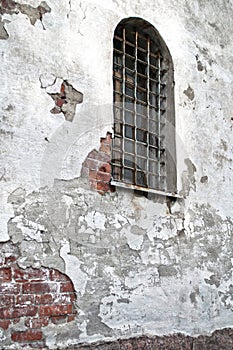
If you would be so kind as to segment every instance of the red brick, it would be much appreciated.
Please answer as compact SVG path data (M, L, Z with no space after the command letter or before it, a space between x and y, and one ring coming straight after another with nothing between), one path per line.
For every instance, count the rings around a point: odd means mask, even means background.
M47 326L49 322L49 318L47 317L42 317L38 318L30 318L26 319L25 323L25 327L26 326L30 328L39 328Z
M108 191L109 189L109 185L106 183L102 181L98 181L100 182L97 182L97 190L101 192L105 192L104 193Z
M99 171L102 172L111 173L111 165L109 163L105 163L103 164L99 167Z
M7 330L10 324L10 321L8 320L0 320L0 328L5 329L3 330Z
M52 316L51 319L52 323L56 324L60 324L68 322L67 321L67 316L63 316L64 315L60 316Z
M50 291L55 292L57 291L57 284L55 283L37 282L34 282L32 283L24 283L22 287L22 292L25 294L32 294L36 293L40 294L50 292Z
M24 306L22 307L1 308L0 311L0 319L10 319L17 318L23 316L35 316L38 310L38 308L34 306Z
M52 294L42 294L40 295L36 295L35 299L35 303L38 304L42 304L46 305L47 304L52 304L54 301Z
M96 179L97 175L97 171L95 170L89 170L89 179Z
M62 105L66 102L65 99L60 98L56 100L56 104L58 107L62 107Z
M0 293L5 294L19 294L20 292L20 285L17 283L3 283L5 284L0 284Z
M61 283L60 286L60 292L63 293L70 292L74 292L74 288L72 283L70 282L66 282L68 283Z
M8 268L0 268L0 283L5 282L9 282L13 279L12 278L11 268L7 267Z
M51 281L64 281L62 282L70 281L69 277L66 275L57 270L53 269L52 268L49 272L49 276Z
M71 321L75 320L75 315L68 315L67 322L71 322Z
M11 335L11 339L14 341L18 342L33 341L37 341L42 339L43 335L41 331L37 330L26 330L28 331L16 332L12 333Z
M14 271L14 277L15 281L19 282L36 281L43 281L47 279L47 277L48 273L46 269L38 269L28 268L25 270L18 268L14 268L13 273Z
M110 173L102 172L98 171L96 177L96 179L100 181L109 182L111 178L111 174Z
M18 259L14 256L8 256L10 257L5 257L5 265L10 265L16 261Z
M111 153L111 147L108 143L102 142L99 150L104 153L108 155L112 154Z
M43 306L43 305L39 307L39 315L42 316L57 316L62 315L71 314L73 310L73 308L72 304L62 305L58 304L60 305Z
M92 170L98 170L99 164L100 164L98 160L87 158L85 162L85 167L89 169L89 171Z
M2 307L13 306L14 304L14 295L6 295L8 294L4 295L0 294L0 306Z
M32 305L30 304L34 305L35 301L35 299L34 295L20 295L16 297L16 305Z

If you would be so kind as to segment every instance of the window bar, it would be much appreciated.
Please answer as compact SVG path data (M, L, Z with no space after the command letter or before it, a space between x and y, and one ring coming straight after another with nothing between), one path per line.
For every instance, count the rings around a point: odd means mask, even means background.
M158 54L158 188L161 189L161 174L160 163L161 151L160 147L161 143L161 106L160 95L161 91L160 87L161 81L161 62L160 51Z
M122 76L122 152L121 167L122 172L121 177L121 182L124 178L125 180L125 169L124 165L125 161L125 91L126 77L125 58L125 43L126 39L125 32L125 26L123 29L123 43L122 51L123 49L122 62L123 67Z
M147 102L146 100L147 104L147 175L146 173L147 183L148 187L151 187L150 183L149 174L149 162L150 164L149 155L149 146L150 148L149 141L150 123L150 118L149 120L150 112L150 92L149 94L150 86L150 39L148 35L147 42Z
M135 167L134 174L134 183L137 184L137 163L138 159L137 154L137 123L136 119L137 113L137 67L138 49L138 33L135 29L135 66L134 85L134 136L135 140L134 142L135 150L135 154L134 169Z

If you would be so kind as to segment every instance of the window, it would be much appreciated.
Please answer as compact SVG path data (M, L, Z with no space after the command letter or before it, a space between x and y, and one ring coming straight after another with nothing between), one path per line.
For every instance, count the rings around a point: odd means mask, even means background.
M130 18L120 22L115 31L113 45L113 90L114 112L114 133L112 149L112 176L114 185L127 186L141 190L167 192L172 193L176 192L175 132L173 66L171 56L164 42L159 34L151 24L139 18Z

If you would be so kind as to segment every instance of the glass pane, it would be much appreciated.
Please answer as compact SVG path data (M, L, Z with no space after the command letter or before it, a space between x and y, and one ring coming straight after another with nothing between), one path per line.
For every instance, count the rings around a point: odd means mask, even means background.
M126 166L126 167L135 169L135 157L134 155L126 154L125 152L124 159L124 166Z
M158 69L154 68L155 67L150 66L149 71L150 78L155 79L153 80L158 80L159 76L158 73Z
M153 120L149 119L149 130L154 133L155 133L157 129L156 125L157 123Z
M158 159L158 149L150 146L149 149L149 156L150 158L155 160Z
M147 186L147 181L146 176L144 172L137 172L136 177L136 181L137 185L143 186Z
M112 174L113 178L117 180L121 180L122 178L122 169L120 167L114 166L112 168Z
M129 168L124 168L124 177L123 175L125 182L129 183L134 184L134 170L128 169Z
M147 64L143 62L139 61L137 61L137 72L141 74L146 75L147 73Z
M113 138L113 148L116 148L121 149L122 147L122 139L116 136Z
M122 127L122 123L115 123L114 126L114 132L117 136L118 135L122 136L123 134L122 129L123 131Z
M125 66L130 69L133 70L134 70L135 66L135 59L128 56L125 56Z
M147 146L143 144L139 143L137 145L137 155L140 155L146 157L147 155Z
M136 106L137 113L147 116L147 109L146 105L140 104L142 103L137 103Z
M135 32L130 30L126 30L125 35L126 41L128 41L133 44L135 44L135 40L136 34Z
M142 100L140 101L145 101L146 103L147 99L147 93L148 92L137 89L137 99Z
M149 163L149 172L153 173L154 174L158 174L158 162L150 160Z
M143 88L146 89L147 87L147 78L145 77L143 77L139 75L137 77L137 82L138 86Z
M134 123L134 114L132 112L126 111L125 112L125 120L127 124L129 124L133 125Z
M134 147L134 141L131 141L127 139L124 140L124 145L125 151L129 153L133 153L135 152Z
M134 81L134 69L133 67L133 72L126 68L125 75L126 81L132 83L133 85Z
M134 57L135 55L135 50L134 46L132 46L126 43L125 47L125 51L127 55L128 54Z
M129 84L126 84L125 89L125 94L131 97L135 96L134 95L134 86Z
M112 163L120 165L122 165L122 153L119 151L113 151L112 156Z
M121 41L116 38L114 38L114 48L121 51L123 50L123 44L122 46L123 41Z
M156 107L150 107L149 114L150 118L156 120L157 116L157 112L155 108Z
M153 55L150 55L150 64L156 67L159 67L158 62L158 57Z
M135 125L139 128L147 129L147 125L148 119L143 117L144 116L141 116L137 115L136 118L136 124L138 125Z
M149 82L149 88L151 92L158 94L159 92L159 84L151 80Z
M138 59L144 61L146 64L147 62L147 52L142 51L138 49L137 53Z
M127 125L125 125L125 137L132 139L134 139L135 135L134 134L134 127Z
M116 93L115 91L114 96L114 102L122 102L123 100L123 95L120 93Z
M139 35L138 38L138 45L139 47L145 49L143 50L147 50L147 42L146 38L144 38Z
M145 142L146 144L147 140L147 131L142 130L138 129L137 128L136 138L137 136L137 141Z
M137 157L137 163L136 163L138 171L139 170L141 170L146 172L147 168L147 159L145 158Z
M150 133L149 136L149 144L153 146L158 147L159 145L159 141L157 135Z
M150 174L149 175L149 187L155 189L159 189L159 185L158 176Z
M123 110L115 106L114 109L114 118L117 120L122 121L123 114Z

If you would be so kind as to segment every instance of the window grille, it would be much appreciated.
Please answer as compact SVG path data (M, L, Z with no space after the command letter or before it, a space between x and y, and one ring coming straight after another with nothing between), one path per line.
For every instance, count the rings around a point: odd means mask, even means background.
M151 37L146 30L141 29L139 25L138 26L134 23L123 23L117 26L114 36L113 67L113 78L114 120L114 135L112 149L112 172L113 180L120 183L133 185L137 188L144 188L162 191L166 191L169 189L167 175L167 160L165 143L166 133L166 119L168 99L168 92L167 85L169 81L169 60L163 54L163 48L160 43L158 37ZM149 28L153 27L149 24Z

